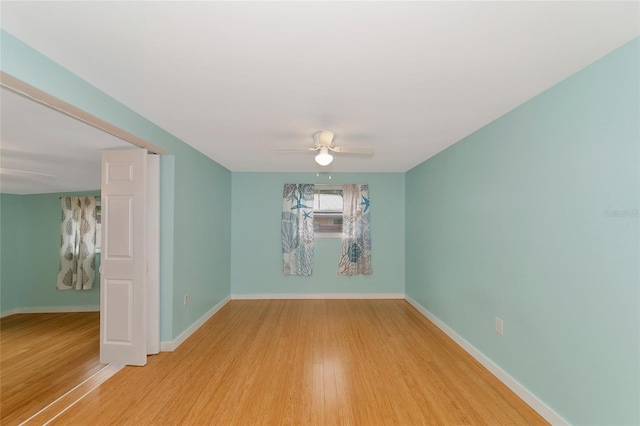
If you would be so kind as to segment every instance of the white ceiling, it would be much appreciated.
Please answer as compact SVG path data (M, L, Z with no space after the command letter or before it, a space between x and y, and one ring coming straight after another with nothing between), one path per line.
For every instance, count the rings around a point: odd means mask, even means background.
M640 34L639 2L210 2L2 2L1 27L232 171L317 171L312 155L275 152L276 147L312 147L312 133L321 128L336 132L336 143L351 147L370 146L376 150L373 158L337 157L331 171L404 172Z
M2 173L0 180L0 192L14 194L28 194L92 190L99 189L101 170L100 151L104 149L131 148L131 145L113 136L3 88L0 91L1 144L0 149L0 166Z

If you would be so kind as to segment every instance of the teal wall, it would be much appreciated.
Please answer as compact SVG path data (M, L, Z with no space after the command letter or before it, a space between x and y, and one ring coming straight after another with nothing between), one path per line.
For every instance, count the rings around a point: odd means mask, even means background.
M185 150L181 154L175 156L174 226L173 251L174 255L173 308L174 337L176 337L222 300L230 295L231 271L231 173L194 150ZM190 294L190 303L185 307L183 303L185 293Z
M231 197L231 172L172 135L23 43L5 31L0 29L0 66L3 71L141 138L169 152L173 158L161 160L161 259L161 341L172 341L215 305L230 295ZM182 295L189 292L192 303L183 307Z
M404 294L404 203L404 173L334 173L330 181L325 173L318 178L315 173L265 173L233 172L232 177L232 295L262 294L381 293ZM340 239L315 239L313 273L311 277L284 276L282 270L281 236L280 237L283 187L285 183L324 183L337 184L348 183L369 184L371 204L372 260L373 274L369 276L337 277L336 273L340 254Z
M20 308L99 306L99 274L97 270L100 265L100 254L97 255L96 270L96 279L92 289L80 291L62 291L55 289L59 265L60 223L61 211L60 196L100 195L100 191L86 191L86 192L21 195L1 194L2 200L0 207L1 222L0 237L3 249L0 261L2 272L0 284L2 295L2 311ZM5 295L9 296L5 306Z
M21 256L24 251L24 241L21 237L22 225L21 217L22 211L22 199L21 195L0 194L0 312L6 312L20 307L22 302L22 290L16 281L14 284L15 277L19 277L22 260Z
M640 40L634 40L408 172L406 178L406 292L572 424L640 424L640 383L639 202ZM504 337L494 332L494 316L504 319Z

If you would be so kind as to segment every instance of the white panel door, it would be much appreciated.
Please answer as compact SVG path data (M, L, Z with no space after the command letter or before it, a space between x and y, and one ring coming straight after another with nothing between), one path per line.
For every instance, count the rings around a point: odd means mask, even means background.
M100 314L100 363L145 365L147 353L147 302L146 297L147 287L147 149L129 149L127 150L108 150L102 152L102 182L101 189L102 211L102 233Z

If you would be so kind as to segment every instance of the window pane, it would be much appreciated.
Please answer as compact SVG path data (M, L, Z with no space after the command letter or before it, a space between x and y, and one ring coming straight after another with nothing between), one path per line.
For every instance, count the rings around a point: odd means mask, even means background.
M314 193L314 211L343 211L343 199L341 194Z
M316 189L314 192L314 232L319 233L342 233L343 208L343 199L341 190L331 189Z
M342 224L343 220L342 213L314 213L314 232L327 233L342 233Z

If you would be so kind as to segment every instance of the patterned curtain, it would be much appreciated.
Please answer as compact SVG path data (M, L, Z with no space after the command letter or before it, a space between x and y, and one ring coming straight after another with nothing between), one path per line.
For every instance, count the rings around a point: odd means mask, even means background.
M342 250L338 271L338 275L372 275L371 260L370 210L368 185L347 184L349 185L343 185L343 198L344 202L343 223Z
M314 184L285 184L283 194L283 204L281 232L283 259L283 274L288 275L310 276L312 271L314 248L313 208L314 190Z
M57 290L86 290L91 289L95 279L95 253L96 231L96 201L95 197L84 196L86 197L61 197L62 214L59 269L57 283Z

